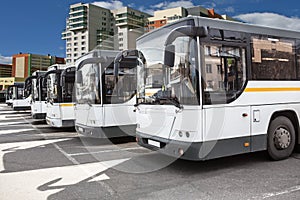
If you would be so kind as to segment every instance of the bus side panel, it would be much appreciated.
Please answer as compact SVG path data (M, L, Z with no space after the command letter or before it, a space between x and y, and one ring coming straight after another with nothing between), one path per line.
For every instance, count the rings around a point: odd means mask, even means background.
M278 105L273 104L275 105L271 105L253 106L251 108L251 113L252 117L251 124L251 136L252 140L251 144L252 148L251 151L255 151L266 150L267 148L267 135L269 124L270 124L272 115L277 112L295 112L297 115L299 121L300 105L300 104L276 104ZM297 127L296 129L296 134L297 132Z
M238 154L250 152L250 106L239 106L235 107L210 107L204 108L205 124L203 140L204 145L201 153L201 157L208 159Z

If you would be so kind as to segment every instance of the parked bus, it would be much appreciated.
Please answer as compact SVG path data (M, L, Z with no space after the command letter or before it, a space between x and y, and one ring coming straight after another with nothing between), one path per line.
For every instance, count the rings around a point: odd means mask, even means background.
M13 105L12 104L13 98L13 90L14 88L12 84L11 86L7 86L9 87L7 88L5 97L6 99L5 103L9 106Z
M25 80L25 92L30 93L31 95L31 114L34 120L35 119L45 119L46 115L46 99L45 101L46 95L46 87L42 87L42 83L44 75L47 71L35 71L32 75Z
M78 133L91 137L106 138L119 137L131 135L135 135L136 122L135 113L133 112L136 101L136 66L138 62L137 50L127 50L122 52L116 51L94 50L78 59L76 63L76 82L75 86L76 90L76 103L75 110L76 122L75 127Z
M279 160L287 158L292 154L294 147L300 143L299 130L300 102L300 33L296 32L221 20L198 17L189 17L141 36L137 41L137 48L145 56L146 64L138 69L137 114L137 140L140 145L163 153L172 156L192 160L204 160L244 153L266 150L272 159Z
M30 105L31 97L30 93L26 93L24 90L24 84L23 82L21 83L16 83L13 85L9 86L8 91L8 92L11 98L12 96L12 101L9 100L8 102L11 102L11 106L13 109L14 110L30 110Z
M49 67L44 79L44 83L47 82L47 109L46 120L48 124L54 127L73 127L75 118L74 113L73 90L75 78L75 67L73 66L61 65L57 64Z

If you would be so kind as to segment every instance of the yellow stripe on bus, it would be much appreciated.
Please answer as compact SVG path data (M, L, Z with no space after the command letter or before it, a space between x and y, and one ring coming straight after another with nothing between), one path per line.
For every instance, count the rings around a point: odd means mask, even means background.
M74 104L60 104L61 107L69 107L74 106Z
M245 92L285 92L300 91L300 88L292 87L290 88L247 88L246 87Z

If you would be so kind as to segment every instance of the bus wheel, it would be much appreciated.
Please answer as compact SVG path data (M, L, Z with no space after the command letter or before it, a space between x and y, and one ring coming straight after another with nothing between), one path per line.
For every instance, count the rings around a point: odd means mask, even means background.
M272 160L280 160L288 158L292 153L295 145L295 131L294 127L292 123L288 118L283 116L278 116L280 117L275 118L271 123L268 130L267 147L268 153Z

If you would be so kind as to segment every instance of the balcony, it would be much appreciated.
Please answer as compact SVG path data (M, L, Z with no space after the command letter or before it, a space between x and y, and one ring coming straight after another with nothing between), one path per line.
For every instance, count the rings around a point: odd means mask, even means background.
M71 37L71 33L68 31L66 31L64 30L61 35L61 39L64 40L65 40Z
M87 18L87 12L83 11L84 12L80 12L72 14L69 15L69 20L74 20L75 19L84 17Z
M77 7L71 8L69 14L70 16L77 13L83 12L87 12L87 7L85 6L81 6Z
M69 30L71 31L85 29L87 29L87 23L75 23L71 25L70 23Z

